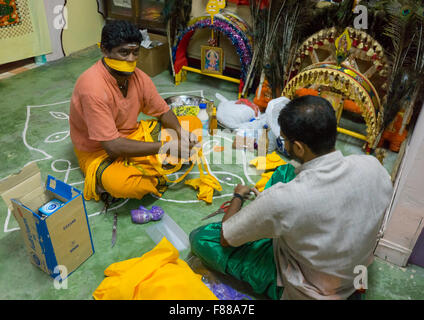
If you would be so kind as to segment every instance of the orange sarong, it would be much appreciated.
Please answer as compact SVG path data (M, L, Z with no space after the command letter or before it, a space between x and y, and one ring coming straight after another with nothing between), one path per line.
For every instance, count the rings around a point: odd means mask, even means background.
M164 175L164 171L160 170L161 165L154 155L144 157L136 157L128 159L118 158L108 165L101 175L101 183L104 189L112 196L116 198L128 198L141 199L147 194L152 193L161 197L161 193L157 190L158 178ZM96 152L86 152L74 149L76 155L79 161L79 165L85 176L84 197L87 200L95 199L97 202L100 198L96 188L96 174L100 164L109 158L104 149ZM151 132L155 126L156 120L150 120L146 121L141 121L138 129L126 138L142 141L152 141ZM201 122L197 117L191 116L182 116L177 118L184 129L191 132L198 130L202 126ZM200 135L199 140L202 140Z

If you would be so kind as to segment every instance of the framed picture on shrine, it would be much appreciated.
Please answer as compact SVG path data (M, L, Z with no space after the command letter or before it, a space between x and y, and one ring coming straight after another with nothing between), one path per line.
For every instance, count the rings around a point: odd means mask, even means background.
M122 20L128 20L134 23L141 29L146 29L150 32L158 34L166 35L166 24L162 13L165 7L165 0L103 0L104 6L106 12L107 20L111 20L115 19Z
M106 9L107 18L109 19L128 20L134 23L137 21L136 14L138 8L136 8L136 1L132 0L104 0L104 5Z
M223 62L224 58L223 49L219 47L201 46L201 73L223 74Z

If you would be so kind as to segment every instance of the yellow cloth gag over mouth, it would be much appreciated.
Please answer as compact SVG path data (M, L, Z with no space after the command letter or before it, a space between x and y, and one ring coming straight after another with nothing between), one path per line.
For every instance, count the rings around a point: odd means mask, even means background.
M131 73L135 71L136 65L136 61L131 62L127 61L112 59L105 57L104 56L104 60L107 65L112 69L116 70L117 71Z

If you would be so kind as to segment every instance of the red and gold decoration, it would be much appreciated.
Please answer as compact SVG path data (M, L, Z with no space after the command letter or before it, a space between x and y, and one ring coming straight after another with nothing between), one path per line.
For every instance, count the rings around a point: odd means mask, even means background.
M297 95L301 95L310 94L323 96L331 102L337 114L338 121L340 119L342 110L346 104L360 111L365 121L367 128L367 136L352 132L348 132L342 128L339 128L341 132L348 133L357 138L367 141L370 146L374 144L377 138L381 124L381 104L376 90L366 77L358 71L345 66L338 66L337 64L325 63L317 63L306 68L296 76L290 80L283 90L283 96L293 99Z
M17 8L16 1L14 0L0 0L0 27L4 27L11 26L15 24L18 24L20 20L19 14Z
M295 64L290 74L291 78L283 90L283 95L289 98L306 94L321 95L331 102L336 112L339 121L344 110L361 114L366 124L366 136L339 127L338 131L363 140L367 142L368 150L375 147L382 128L383 104L381 99L386 99L386 85L389 66L382 46L369 35L362 31L347 27L342 33L335 28L324 29L311 36L300 45L296 53Z
M311 36L302 43L296 53L294 69L292 69L291 78L310 65L320 63L342 63L349 68L359 71L375 88L382 102L387 94L387 78L390 67L386 56L385 56L383 47L374 39L369 35L363 31L349 27L341 34L347 47L350 42L349 49L344 53L336 48L336 40L341 36L336 33L338 29L334 28L325 29L318 32Z
M406 139L408 131L404 127L403 129L404 112L398 112L393 122L385 129L379 142L378 147L382 147L387 141L389 144L389 149L394 152L399 152L402 142Z
M210 15L206 16L196 17L189 21L186 29L182 30L178 35L172 48L172 59L173 69L175 73L175 84L178 85L185 80L187 71L204 74L235 83L239 85L238 91L240 97L245 84L248 69L252 59L252 44L251 30L248 24L235 14L230 12L221 12L213 15L213 23ZM188 66L188 61L186 53L191 38L196 31L204 28L211 29L211 37L208 42L209 47L217 47L219 41L215 35L218 31L222 35L227 37L231 41L235 48L240 59L241 69L240 79L212 73L205 73L198 69ZM224 57L224 51L221 56Z
M265 111L269 101L273 99L272 95L272 91L267 79L264 79L262 83L260 83L256 90L255 96L253 100L254 103L260 108L261 112Z

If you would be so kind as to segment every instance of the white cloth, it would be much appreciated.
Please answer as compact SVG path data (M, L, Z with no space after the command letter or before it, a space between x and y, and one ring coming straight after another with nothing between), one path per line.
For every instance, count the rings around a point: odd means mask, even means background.
M281 111L290 101L288 98L284 97L278 97L280 98L273 99L269 101L267 107L265 111L267 122L268 125L273 135L273 136L277 137L280 136L280 130L281 132L280 126L278 122L278 118Z
M244 104L236 104L236 101L229 101L225 102L221 102L218 106L217 111L217 118L218 122L227 128L233 129L239 128L242 123L248 123L251 119L255 119L255 111L251 108Z
M286 184L278 183L267 189L252 202L222 224L223 235L230 245L239 246L247 242L267 238L273 238L274 253L277 270L278 285L284 287L282 299L345 299L354 292L355 265L369 266L372 262L378 233L385 211L389 204L393 190L389 174L375 157L364 155L354 155L343 157L340 151L335 151L309 161L296 169L297 177Z

